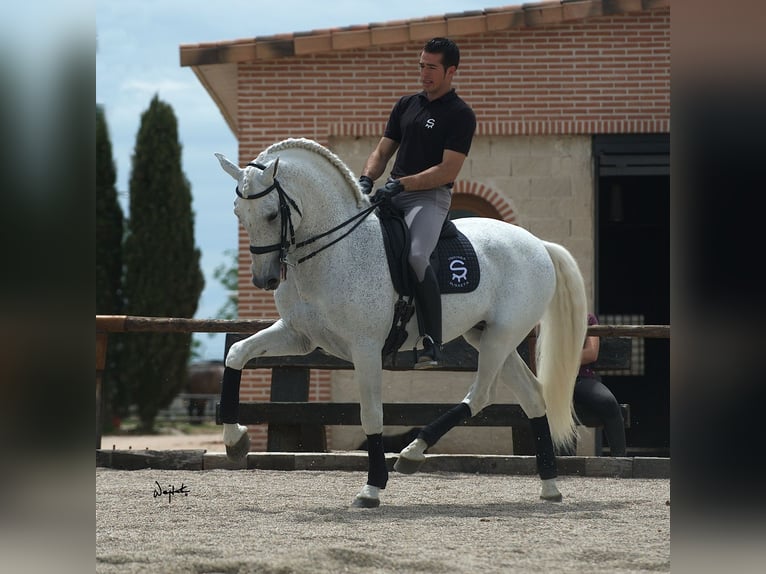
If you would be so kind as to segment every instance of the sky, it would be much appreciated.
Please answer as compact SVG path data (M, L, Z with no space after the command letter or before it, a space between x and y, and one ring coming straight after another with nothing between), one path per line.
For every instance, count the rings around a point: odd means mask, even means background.
M278 2L251 0L192 1L188 0L126 0L116 1L96 0L95 5L96 41L96 103L104 107L117 173L117 187L123 210L128 214L128 194L132 154L141 117L155 94L173 108L177 119L182 153L182 168L191 185L195 218L195 240L202 253L201 263L206 283L195 317L217 319L219 310L225 302L228 293L212 275L216 266L229 261L225 251L237 249L237 224L232 210L233 200L230 178L220 168L213 154L218 151L230 158L238 158L237 141L217 107L190 68L180 66L180 45L222 41L446 14L518 4L522 2L481 0L388 0L384 1L344 0L321 2L314 0L282 0ZM223 359L225 334L197 334L194 338L201 343L201 359Z

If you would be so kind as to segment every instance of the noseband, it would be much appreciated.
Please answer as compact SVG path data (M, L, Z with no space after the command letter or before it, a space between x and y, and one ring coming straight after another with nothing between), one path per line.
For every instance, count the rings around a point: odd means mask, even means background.
M263 197L276 190L279 202L280 226L280 239L279 243L263 246L250 245L249 249L252 254L262 254L279 251L280 257L282 279L286 278L286 269L287 265L295 266L311 258L348 235L378 206L379 202L371 205L337 226L325 232L312 237L304 241L296 243L294 226L292 220L292 212L293 208L301 217L302 214L296 203L287 193L275 177L272 185L257 193L244 196L237 186L235 192L241 198L247 200L257 199ZM287 260L287 254L292 245L297 249L306 246L344 227L357 219L359 219L348 231L328 244L297 260L296 264L290 264ZM252 162L246 165L265 170L267 166Z

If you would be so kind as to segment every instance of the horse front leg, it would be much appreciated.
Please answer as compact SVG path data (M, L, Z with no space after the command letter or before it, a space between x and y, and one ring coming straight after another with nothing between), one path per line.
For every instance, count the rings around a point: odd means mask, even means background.
M360 412L361 424L367 438L368 450L368 471L367 482L357 494L352 502L352 506L358 508L374 508L380 506L380 492L385 489L388 479L388 472L382 438L383 424L382 396L381 392L382 382L381 358L378 352L366 354L363 358L354 360L355 378L360 395Z
M280 319L268 328L232 345L226 357L220 396L220 417L223 424L223 440L228 459L235 462L242 462L250 450L250 441L246 426L239 424L238 419L239 395L242 370L249 360L258 356L301 355L311 351L309 342L290 328Z

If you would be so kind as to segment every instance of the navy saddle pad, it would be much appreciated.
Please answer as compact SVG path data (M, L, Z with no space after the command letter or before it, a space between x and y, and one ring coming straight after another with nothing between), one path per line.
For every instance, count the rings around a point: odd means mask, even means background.
M480 280L480 268L475 250L466 236L460 232L451 220L447 219L442 228L438 244L431 257L430 263L437 275L442 294L459 293L468 293L476 289ZM399 211L389 206L378 210L391 277L398 293L403 296L413 295L412 286L415 279L408 264L409 242L409 231Z

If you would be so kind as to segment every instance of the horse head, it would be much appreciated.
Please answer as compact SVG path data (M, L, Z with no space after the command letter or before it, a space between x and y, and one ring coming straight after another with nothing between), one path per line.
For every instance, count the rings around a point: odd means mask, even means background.
M274 290L279 286L287 252L294 239L294 228L298 225L301 216L300 209L293 199L286 194L276 178L279 166L279 156L263 164L251 162L244 168L240 168L221 154L215 153L221 166L237 183L234 213L247 233L250 241L252 282L256 287L268 290Z
M354 230L349 224L355 222L361 209L369 214L372 210L368 198L362 194L355 176L339 157L317 142L303 138L289 138L270 146L243 169L220 154L215 154L224 170L237 181L235 213L250 239L252 282L257 287L268 290L275 290L285 277L289 251L292 267L311 257L316 253L302 255L296 252L331 233L341 229ZM296 241L296 231L302 222L303 241ZM327 240L326 246L334 244L337 239ZM306 201L306 214L302 211L304 207ZM322 250L324 246L314 249Z

